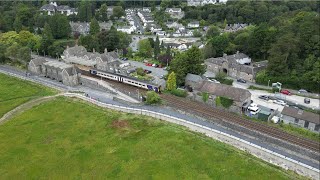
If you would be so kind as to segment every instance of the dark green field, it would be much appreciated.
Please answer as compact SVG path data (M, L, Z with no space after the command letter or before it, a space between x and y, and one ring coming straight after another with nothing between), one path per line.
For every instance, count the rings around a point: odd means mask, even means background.
M43 96L52 95L56 93L54 90L26 81L22 80L9 76L0 73L0 117L2 117L5 113L26 102L35 98L37 98Z
M296 179L300 177L291 172L285 171L262 161L250 155L200 134L192 132L182 127L146 117L127 114L102 109L74 99L62 98L56 99L34 107L0 126L0 169L1 179L134 179L264 179L268 180L281 179Z

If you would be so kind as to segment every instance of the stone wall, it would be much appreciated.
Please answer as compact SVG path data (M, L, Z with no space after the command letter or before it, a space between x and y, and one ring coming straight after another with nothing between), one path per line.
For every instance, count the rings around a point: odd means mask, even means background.
M108 93L112 93L115 94L110 90L108 89L103 86L100 86L98 83L98 82L90 80L91 79L82 78L84 77L79 77L79 84L87 87L100 90L107 91Z

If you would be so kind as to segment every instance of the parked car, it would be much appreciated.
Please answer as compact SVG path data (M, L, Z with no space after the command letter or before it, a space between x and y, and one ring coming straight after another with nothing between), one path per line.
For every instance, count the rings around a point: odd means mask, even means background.
M287 95L291 95L291 92L287 90L281 90L280 93Z
M218 80L214 79L208 79L208 81L220 84L220 82Z
M310 104L310 98L304 98L304 103L309 104Z
M285 106L286 104L287 103L282 100L276 99L278 100L274 100L273 103Z
M129 59L127 58L123 58L123 61L127 61Z
M246 82L245 80L240 78L241 79L237 79L237 82L243 83L247 83Z
M250 112L250 114L255 115L258 113L259 113L260 109L259 108L256 104L252 105L252 103L248 108L248 109Z
M152 64L150 63L145 63L146 66L152 66Z
M280 122L280 117L276 116L274 116L271 118L271 122L275 123L275 124L279 122Z
M144 72L148 74L152 73L152 71L148 70L145 69Z
M308 91L304 89L301 89L297 92L300 93L308 93Z
M266 95L260 95L258 98L268 101L269 99L270 98Z

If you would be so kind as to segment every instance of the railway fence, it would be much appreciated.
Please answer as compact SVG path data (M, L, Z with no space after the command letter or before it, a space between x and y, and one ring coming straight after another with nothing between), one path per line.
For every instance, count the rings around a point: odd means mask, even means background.
M307 176L313 179L319 179L320 170L293 159L250 142L227 133L185 120L180 118L161 113L143 109L128 107L117 105L110 104L101 102L91 98L79 94L69 93L65 93L64 96L71 97L75 97L92 103L102 107L118 111L129 113L144 115L187 127L194 131L203 133L208 136L236 147L246 151L268 162L284 168L289 169L298 173L302 175Z

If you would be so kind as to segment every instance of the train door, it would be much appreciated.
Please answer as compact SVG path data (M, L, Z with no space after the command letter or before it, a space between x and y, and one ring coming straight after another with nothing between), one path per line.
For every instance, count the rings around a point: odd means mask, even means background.
M119 82L123 82L123 77L118 77L120 76L117 77Z

